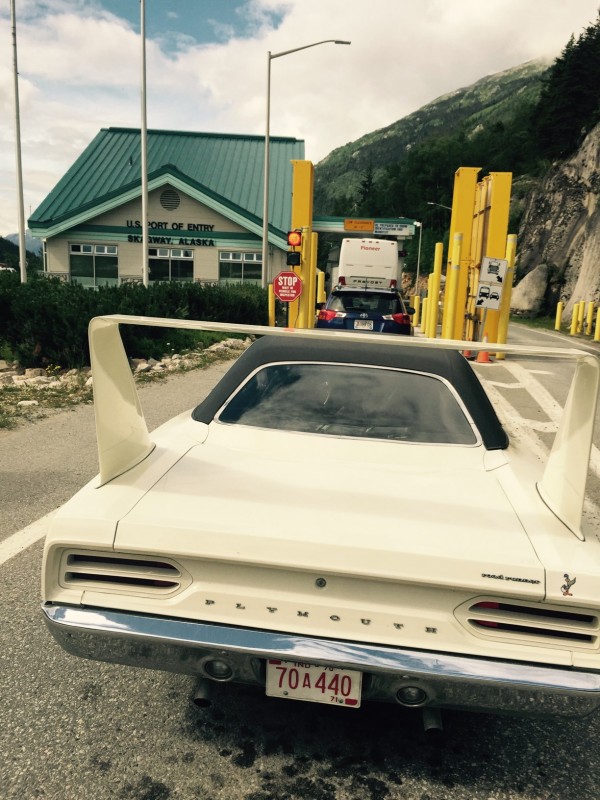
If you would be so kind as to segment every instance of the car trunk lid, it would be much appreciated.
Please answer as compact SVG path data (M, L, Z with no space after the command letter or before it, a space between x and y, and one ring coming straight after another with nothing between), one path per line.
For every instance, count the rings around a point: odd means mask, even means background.
M258 430L242 426L213 424L207 442L193 448L173 466L119 523L115 543L116 550L223 560L295 570L324 570L347 575L540 598L544 595L544 571L514 510L491 469L486 469L484 447L418 445Z

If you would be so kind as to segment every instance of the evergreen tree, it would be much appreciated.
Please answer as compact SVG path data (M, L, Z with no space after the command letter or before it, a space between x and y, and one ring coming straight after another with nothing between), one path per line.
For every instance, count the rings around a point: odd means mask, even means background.
M598 86L600 82L600 13L597 22L589 27L576 39L572 36L561 54L548 71L534 116L532 131L542 154L549 158L563 158L575 151L591 128L600 121L600 107L598 95Z

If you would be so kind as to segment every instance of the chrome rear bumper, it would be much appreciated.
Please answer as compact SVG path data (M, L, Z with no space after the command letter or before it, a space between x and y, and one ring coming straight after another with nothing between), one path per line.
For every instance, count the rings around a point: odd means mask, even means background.
M84 607L45 604L42 608L50 632L67 652L85 658L211 678L205 664L216 658L225 659L233 669L232 681L264 686L266 659L273 658L360 670L364 673L363 696L365 700L399 702L396 692L404 686L420 687L428 698L423 705L493 712L509 712L582 716L595 710L600 703L600 674L564 668L470 657L300 636L281 633Z

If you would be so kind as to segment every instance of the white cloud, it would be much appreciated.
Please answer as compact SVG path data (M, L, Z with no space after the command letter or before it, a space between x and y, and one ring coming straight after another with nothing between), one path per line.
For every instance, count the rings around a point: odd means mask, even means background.
M351 39L352 46L323 45L272 60L271 133L306 139L306 157L316 162L340 145L390 124L432 100L490 74L534 58L558 55L570 37L597 20L597 0L486 0L456 0L372 0L368 3L351 3L346 0L253 0L245 5L246 38L221 41L224 29L221 22L216 42L198 46L182 15L168 14L170 31L147 41L148 127L264 134L267 52L277 53L323 39ZM20 105L26 216L39 204L102 126L140 126L140 39L135 27L102 9L101 3L87 0L19 0L17 11ZM12 47L0 47L0 233L13 233L17 228L12 61ZM10 21L5 7L0 12L0 42L11 43ZM275 30L271 20L286 11Z

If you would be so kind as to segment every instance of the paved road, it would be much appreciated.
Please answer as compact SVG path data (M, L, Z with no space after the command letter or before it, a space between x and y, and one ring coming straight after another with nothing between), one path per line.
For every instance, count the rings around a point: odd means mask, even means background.
M578 721L503 717L446 712L444 743L433 741L424 736L419 713L373 704L357 711L268 699L255 690L226 686L209 709L197 709L190 701L194 692L193 678L88 662L67 656L46 633L39 610L39 580L42 546L38 543L0 565L0 800L175 800L435 800L598 800L599 790L600 715ZM92 407L80 407L0 436L0 540L53 509L96 472ZM226 367L220 365L204 373L191 373L142 388L142 400L151 428L178 411L192 406ZM525 387L504 388L501 384L518 382L512 364L478 367L482 379L529 414L532 408L528 396L542 388L562 394L561 367L529 365ZM546 433L532 429L542 445Z

